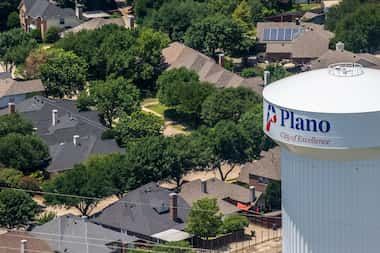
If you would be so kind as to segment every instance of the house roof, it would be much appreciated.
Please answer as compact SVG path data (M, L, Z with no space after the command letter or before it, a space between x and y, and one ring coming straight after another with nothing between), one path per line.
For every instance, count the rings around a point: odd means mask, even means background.
M9 72L0 72L0 80L9 79L13 78L12 77L12 74Z
M260 160L256 160L252 162L246 164L241 167L241 171L239 176L238 181L249 184L249 175L255 175L261 177L267 178L273 180L281 180L280 154L280 149L278 146L267 151L262 151Z
M116 229L121 229L144 235L149 236L171 229L183 230L190 207L183 199L181 196L178 196L178 221L173 221L170 216L168 209L170 201L169 196L171 192L167 189L161 187L156 183L149 183L130 192L119 201L109 206L95 216L92 220L96 223ZM153 207L161 207L165 207L166 211L160 214Z
M76 33L77 33L84 30L93 30L98 29L106 25L114 24L119 26L124 27L125 25L124 19L122 18L113 18L109 19L101 18L95 18L88 21L82 23L77 26L72 28L65 31L64 32L63 34Z
M266 44L266 53L284 53L290 54L292 58L316 58L328 51L330 39L333 37L333 33L328 31L324 30L323 26L317 24L309 23L302 23L298 25L292 22L258 22L257 25L257 35L259 43ZM263 38L265 29L287 29L285 28L301 29L301 32L291 40L287 41L286 40L266 41Z
M224 200L229 199L243 203L251 203L252 199L250 190L242 186L225 182L220 180L216 178L212 178L204 182L207 186L207 193L204 193L202 189L202 181L198 180L192 181L183 185L179 194L186 202L190 205L199 200L205 198L216 198L218 203L219 208L221 213L226 214L230 214L239 211L236 205L230 203ZM260 198L261 192L255 191L256 199Z
M44 19L50 18L71 17L75 17L75 13L74 10L67 8L61 8L47 0L22 0L22 2L20 3L24 3L26 8L26 15L34 18L41 17L46 18Z
M261 77L246 79L232 72L225 69L214 61L213 59L179 42L173 42L166 48L162 52L166 62L169 65L169 69L185 67L186 68L194 71L198 74L201 81L209 82L218 87L234 87L243 86L249 88L259 94L262 94L263 84Z
M152 237L163 240L169 242L177 241L181 241L189 238L193 236L192 235L186 232L175 229L168 229L168 230L152 235Z
M83 252L100 253L109 253L114 252L113 249L108 247L109 243L122 242L125 244L133 242L138 238L131 236L105 228L101 226L71 214L58 217L43 225L34 228L30 233L34 236L46 241L52 249L58 252L83 253ZM86 249L86 238L87 236L88 252Z
M55 252L50 247L46 241L39 239L31 234L32 233L17 231L0 231L0 253L17 253L21 252L21 240L27 240L27 249L32 252L51 253Z
M0 74L0 97L10 96L13 95L26 94L36 92L41 92L45 90L41 80L19 81L14 80L10 78L8 78L8 74L2 74L1 76Z
M380 58L377 57L371 54L366 53L356 54L346 50L329 50L326 52L317 59L311 62L311 69L319 69L326 68L330 65L336 63L348 62L359 63L364 67L371 68L380 69Z
M93 154L106 154L116 152L123 152L123 149L119 148L114 140L102 140L101 135L107 128L101 124L100 120L99 113L95 111L86 111L80 112L75 105L75 101L65 100L58 100L50 99L40 96L35 96L16 104L16 111L31 121L37 129L37 133L45 142L49 147L50 155L52 159L47 171L52 172L57 172L70 169L76 164L83 162L89 156ZM58 110L56 117L56 126L52 125L52 110ZM79 145L73 145L73 135L79 135ZM7 109L0 110L0 116L8 113Z

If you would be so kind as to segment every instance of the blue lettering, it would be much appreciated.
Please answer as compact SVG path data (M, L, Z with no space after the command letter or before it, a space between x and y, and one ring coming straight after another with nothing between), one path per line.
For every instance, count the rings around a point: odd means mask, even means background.
M319 130L320 131L324 133L325 133L329 132L330 128L330 123L328 121L324 120L320 121L318 126Z
M281 110L281 126L285 126L285 120L289 119L289 111L282 109Z

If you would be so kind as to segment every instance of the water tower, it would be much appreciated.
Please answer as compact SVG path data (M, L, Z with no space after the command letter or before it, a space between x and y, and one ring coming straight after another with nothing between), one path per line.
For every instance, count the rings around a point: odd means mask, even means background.
M283 211L283 253L359 253L380 252L380 70L364 68L358 64L335 64L326 69L312 71L289 77L273 83L266 87L263 92L264 102L264 132L281 146L282 191Z

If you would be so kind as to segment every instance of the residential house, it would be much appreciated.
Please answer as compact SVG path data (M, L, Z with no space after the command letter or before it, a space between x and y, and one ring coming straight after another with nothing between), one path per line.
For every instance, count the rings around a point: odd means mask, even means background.
M46 0L21 0L18 8L19 12L20 23L23 30L27 32L37 29L40 33L41 37L44 38L48 30L52 27L56 27L62 30L74 27L80 24L80 19L76 15L75 11L71 9L67 8L61 8L56 5L50 1Z
M182 230L184 230L190 206L182 197L173 192L161 187L156 183L151 182L127 193L127 195L120 200L109 206L99 213L93 216L92 221L107 228L110 228L116 231L122 231L130 235L138 237L140 239L155 242L183 240L192 236Z
M45 90L41 80L20 81L13 80L11 74L7 72L2 72L4 73L0 73L0 108L4 108L4 107L8 106L8 103L17 103L22 101L33 94L41 93Z
M274 148L267 151L263 151L261 154L261 158L252 162L246 164L241 167L241 171L239 176L238 181L255 187L259 192L265 192L267 186L270 181L281 181L280 155L280 150L279 146Z
M34 124L36 133L42 138L49 147L51 161L47 169L48 172L55 173L70 169L76 164L83 162L91 155L100 154L105 154L123 151L114 140L101 140L102 133L108 129L101 124L99 113L95 111L79 111L75 105L75 101L56 99L50 99L40 96L34 96L15 105L13 104L7 109L0 110L0 115L16 112L19 113L28 119Z
M24 253L35 252L52 253L56 253L49 245L46 240L37 238L29 232L17 231L10 231L4 230L0 232L0 253Z
M326 68L330 65L336 63L357 63L365 67L369 68L380 69L380 58L368 53L358 53L356 54L351 52L344 49L344 43L338 42L335 50L329 50L322 55L317 59L311 62L311 69L319 69Z
M261 94L263 89L263 81L261 77L258 77L246 79L232 72L227 70L223 67L224 61L224 55L219 55L219 64L217 63L211 58L179 42L173 42L166 48L162 52L169 69L179 68L184 67L197 73L201 81L205 81L215 85L217 87L238 87L240 86L249 88L259 94Z
M249 189L239 185L235 184L228 183L216 178L212 178L204 181L198 180L193 181L183 184L180 191L179 196L183 198L187 203L188 205L192 206L193 203L201 199L206 198L216 198L221 214L227 215L240 212L241 211L246 211L257 204L260 200L262 192L256 191L254 186Z
M323 26L311 23L303 23L299 21L295 22L261 22L257 23L257 29L258 49L266 53L265 54L266 59L274 62L286 59L291 60L295 63L302 64L308 63L312 60L316 59L329 50L330 39L334 36L331 32L324 30Z
M121 250L125 248L132 247L133 244L138 238L131 236L102 227L89 221L86 217L82 218L71 214L60 216L42 225L36 227L30 232L33 236L45 241L53 249L55 253L106 253L127 252Z

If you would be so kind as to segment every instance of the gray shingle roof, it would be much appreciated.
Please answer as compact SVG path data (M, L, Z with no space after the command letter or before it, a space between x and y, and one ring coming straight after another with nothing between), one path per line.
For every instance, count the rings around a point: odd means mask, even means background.
M46 19L56 17L56 18L63 17L75 17L75 13L74 10L67 8L61 8L50 2L46 0L33 0L35 1L28 0L24 0L24 3L26 7L26 15L32 17L42 17Z
M148 236L170 229L176 229L180 230L184 229L185 223L190 207L179 195L178 198L178 218L184 222L176 222L171 219L169 212L167 212L160 214L152 208L155 206L159 207L163 204L168 207L170 202L169 195L171 192L164 188L160 187L155 183L149 183L130 192L119 201L108 207L96 215L92 220L96 223L116 229L121 229Z
M202 191L202 180L197 180L186 183L181 187L181 192L178 194L190 205L191 205L198 200L205 198L216 198L219 206L220 212L226 215L240 211L235 205L228 202L224 200L228 199L246 204L250 204L252 199L250 195L251 194L250 190L242 186L225 182L220 180L216 178L213 178L206 181L207 187L207 194ZM255 193L257 200L262 193L257 191Z
M249 184L249 175L254 175L274 180L281 180L280 154L280 147L276 147L271 149L267 151L262 151L260 160L256 160L252 162L245 164L241 167L241 171L239 176L238 181Z
M116 242L122 242L125 244L133 242L138 238L131 236L102 227L89 221L85 221L81 218L70 214L68 215L60 216L45 224L35 228L30 232L33 236L46 241L52 249L58 252L83 253L89 252L90 253L108 253L115 252L106 245ZM86 238L87 236L88 252L86 248Z
M100 123L99 113L94 111L79 112L75 105L75 101L63 100L56 100L48 99L40 96L36 96L16 104L16 111L32 121L37 130L38 135L46 142L49 147L50 153L52 160L47 170L50 172L56 172L69 169L75 164L83 162L89 156L93 154L104 154L116 152L123 152L123 149L119 148L114 140L101 140L101 135L107 128ZM52 125L52 109L58 110L57 117L57 122L55 126ZM80 145L75 146L73 143L73 135L80 135L79 141ZM7 109L0 110L0 116L8 113Z
M214 60L199 52L178 42L173 42L166 48L162 52L166 62L169 66L169 69L185 67L186 68L194 71L198 74L201 81L209 82L218 87L234 87L243 86L251 89L261 95L263 88L263 80L260 78L256 78L246 79L232 72L225 69L214 61Z

